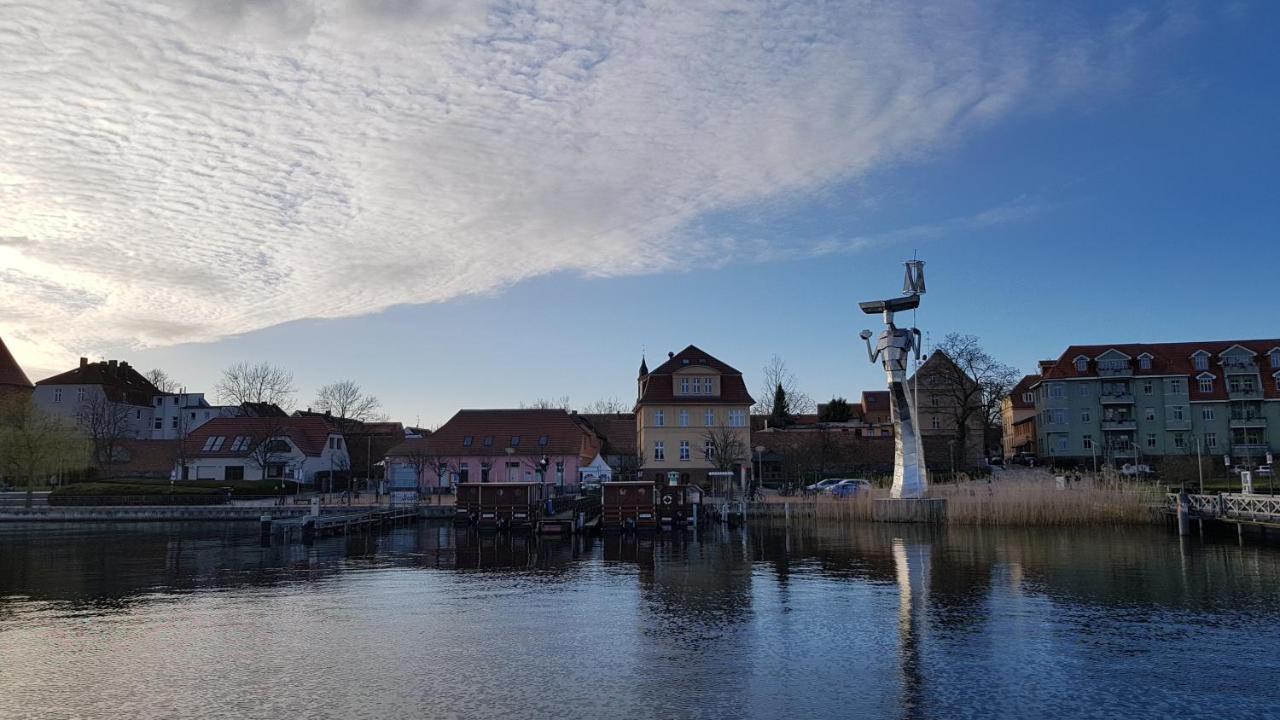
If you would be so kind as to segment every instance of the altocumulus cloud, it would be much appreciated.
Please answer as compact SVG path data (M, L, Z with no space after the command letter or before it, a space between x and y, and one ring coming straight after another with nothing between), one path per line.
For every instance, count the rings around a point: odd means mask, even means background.
M738 251L785 257L789 249L700 237L687 229L700 216L805 193L892 163L919 161L968 132L1018 112L1051 110L1081 94L1113 91L1129 82L1144 55L1192 26L1177 12L1123 12L1107 20L1087 20L1012 3L758 2L589 3L573 0L490 4L389 0L361 2L0 2L0 322L30 350L53 354L113 344L147 345L213 339L299 318L362 314L397 304L441 301L557 270L597 276L656 272Z

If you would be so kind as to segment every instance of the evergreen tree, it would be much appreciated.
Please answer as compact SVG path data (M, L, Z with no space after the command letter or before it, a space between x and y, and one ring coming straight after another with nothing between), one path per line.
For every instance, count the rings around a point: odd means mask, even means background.
M853 411L847 400L842 397L836 397L821 407L819 414L819 421L826 422L847 422L853 418Z
M774 398L772 410L769 417L769 423L771 427L784 427L791 423L791 417L788 408L788 404L786 392L782 384L778 383L774 392Z

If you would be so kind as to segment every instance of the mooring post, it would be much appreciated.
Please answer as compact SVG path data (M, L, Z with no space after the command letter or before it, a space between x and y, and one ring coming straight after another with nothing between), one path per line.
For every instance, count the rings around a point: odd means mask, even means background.
M1185 490L1181 490L1178 495L1176 509L1177 514L1178 532L1180 536L1188 536L1190 533L1189 500L1188 496Z

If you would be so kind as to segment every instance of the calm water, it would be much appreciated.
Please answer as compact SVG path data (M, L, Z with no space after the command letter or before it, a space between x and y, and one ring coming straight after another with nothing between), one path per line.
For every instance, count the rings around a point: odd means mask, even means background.
M546 541L455 532L453 528L421 524L381 536L262 548L249 526L0 528L0 717L67 718L776 717L1278 717L1280 709L1280 550L1180 540L1162 531L912 531L883 525L844 530L768 529L659 540Z

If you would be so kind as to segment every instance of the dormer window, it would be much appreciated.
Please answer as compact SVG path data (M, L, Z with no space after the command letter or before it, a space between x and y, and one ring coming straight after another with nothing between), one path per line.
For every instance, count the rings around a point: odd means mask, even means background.
M1207 370L1209 367L1209 353L1202 351L1200 351L1193 355L1194 365L1195 369L1200 370Z
M473 436L468 435L464 437L462 443L464 447L471 447L473 444Z
M482 441L483 447L491 447L493 444L493 436L485 436Z
M520 436L516 435L515 436L511 436L510 441L510 447L518 447L520 443Z
M1140 370L1151 370L1153 356L1149 354L1143 354L1138 357L1139 365Z
M1280 347L1269 351L1270 365L1273 368L1280 368Z
M1088 358L1081 356L1083 357L1077 357L1074 362L1076 371L1082 373L1087 372L1088 366Z
M1214 375L1202 374L1197 377L1199 391L1202 393L1212 393L1214 389Z
M538 442L539 446L546 447L549 443L549 436L543 435L539 437Z

